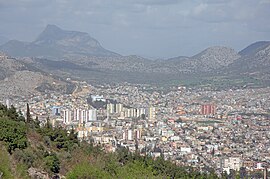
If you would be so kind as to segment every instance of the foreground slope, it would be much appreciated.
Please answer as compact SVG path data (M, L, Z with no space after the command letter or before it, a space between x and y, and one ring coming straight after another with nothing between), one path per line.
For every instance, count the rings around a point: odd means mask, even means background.
M0 163L0 173L3 173L4 178L51 178L49 177L73 179L82 178L155 178L209 178L216 179L217 175L212 172L201 172L186 166L178 166L169 161L166 161L161 157L154 159L148 156L142 156L137 153L130 153L126 147L118 147L115 153L105 152L100 145L94 146L93 143L79 142L76 134L74 130L67 131L59 126L53 129L48 119L44 127L39 127L39 122L30 117L25 120L24 117L17 113L15 107L8 108L0 103L0 126L2 130L0 132L0 156L4 155L3 162L7 165L3 167ZM13 131L18 131L15 135Z

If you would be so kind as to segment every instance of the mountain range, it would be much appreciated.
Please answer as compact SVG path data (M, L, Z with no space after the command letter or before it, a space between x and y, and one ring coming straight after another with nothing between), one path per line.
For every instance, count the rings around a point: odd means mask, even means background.
M135 83L145 83L168 84L176 83L185 84L191 84L218 83L235 85L236 80L237 85L250 84L257 85L262 84L266 85L270 84L269 76L270 62L270 41L265 41L255 42L239 52L231 48L219 46L210 47L195 55L190 57L181 56L163 60L151 60L137 56L123 56L105 49L101 46L99 42L88 34L83 32L71 31L64 30L54 25L47 25L44 31L32 42L23 42L15 40L10 41L0 46L0 50L13 57L21 58L24 57L32 57L26 63L31 66L44 71L64 78L69 77L77 79L84 80L94 83L121 82L125 81Z

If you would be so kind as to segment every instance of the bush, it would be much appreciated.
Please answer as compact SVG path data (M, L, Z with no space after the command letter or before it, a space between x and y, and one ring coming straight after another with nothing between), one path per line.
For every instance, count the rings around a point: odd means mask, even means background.
M34 161L36 160L36 156L34 154L31 150L23 150L15 149L14 153L13 154L14 158L18 161L23 163L24 164L29 168L32 166L33 166Z
M44 161L45 160L46 165L51 172L55 173L59 173L60 169L60 163L58 157L54 154L50 154L52 155L47 155L49 156L45 157Z
M88 178L101 178L99 179L106 178L113 178L107 172L99 168L95 165L88 164L84 163L84 164L77 165L72 171L67 174L67 179L71 179Z

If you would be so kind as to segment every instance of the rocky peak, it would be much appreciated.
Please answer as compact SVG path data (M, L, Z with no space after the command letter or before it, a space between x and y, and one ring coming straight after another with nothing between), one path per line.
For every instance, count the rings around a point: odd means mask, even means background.
M31 42L10 41L0 46L0 50L4 51L10 55L18 57L37 57L57 59L59 58L88 56L105 57L110 57L121 56L118 54L110 51L103 48L97 40L91 37L88 33L75 31L64 30L60 28L55 25L47 25L43 32L39 35L35 41Z
M71 31L64 30L60 28L55 25L47 25L47 27L45 29L38 37L34 42L35 44L42 45L53 45L72 46L76 46L80 45L89 46L93 48L97 47L99 48L101 47L98 41L91 37L90 36L89 34L83 32Z

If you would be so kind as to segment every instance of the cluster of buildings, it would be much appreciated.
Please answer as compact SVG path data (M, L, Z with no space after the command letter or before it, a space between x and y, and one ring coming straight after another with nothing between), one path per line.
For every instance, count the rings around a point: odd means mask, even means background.
M73 126L78 133L79 139L104 145L104 150L114 152L118 146L128 147L130 151L138 151L143 155L150 155L154 157L163 157L174 162L179 165L188 165L203 170L213 168L217 173L237 171L245 173L250 176L256 173L262 174L270 165L270 88L226 90L217 91L213 90L179 88L175 87L165 89L144 85L119 84L115 85L92 86L78 83L81 88L86 88L85 93L68 95L64 94L43 94L11 99L8 102L13 104L24 113L27 101L30 105L32 115L36 115L42 121L49 116L54 126L60 125L69 129Z

